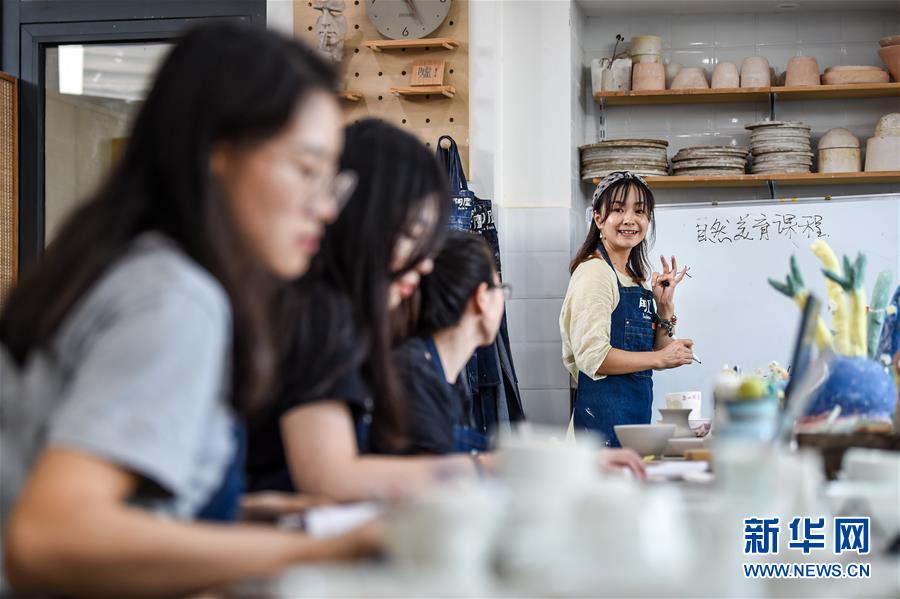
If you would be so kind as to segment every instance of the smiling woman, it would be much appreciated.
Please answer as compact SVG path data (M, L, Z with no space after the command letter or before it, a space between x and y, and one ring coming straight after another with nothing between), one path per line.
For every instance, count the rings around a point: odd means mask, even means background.
M673 340L670 335L675 324L674 291L685 275L686 270L678 272L675 257L668 261L661 256L662 273L655 273L650 277L649 247L652 243L654 224L654 197L641 176L626 171L611 173L601 181L593 195L593 222L586 239L570 266L571 277L560 316L564 365L578 384L573 420L576 429L601 434L609 446L620 446L613 427L620 424L645 424L650 422L652 399L652 370L678 367L692 362L691 340Z

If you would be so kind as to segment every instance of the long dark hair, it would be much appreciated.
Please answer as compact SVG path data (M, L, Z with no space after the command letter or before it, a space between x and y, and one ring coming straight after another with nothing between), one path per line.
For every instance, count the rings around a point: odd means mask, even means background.
M636 178L623 178L613 183L594 200L592 206L594 214L600 214L604 223L615 203L625 201L631 190L635 190L637 203L642 206L647 213L649 224L647 234L640 244L632 248L628 258L627 265L634 281L639 283L645 281L652 271L649 259L649 250L655 239L654 197L649 187ZM592 220L586 239L570 263L570 275L582 263L594 257L601 239L600 231L596 223Z
M353 171L359 176L356 190L335 223L328 228L316 261L317 272L336 289L350 297L360 332L369 344L369 353L362 370L374 396L373 439L396 437L402 429L402 411L397 408L403 401L402 386L390 355L393 343L392 322L388 301L390 284L425 258L436 255L446 233L450 207L449 191L446 176L433 154L415 137L393 126L376 119L365 119L347 128L341 169ZM426 210L433 216L407 263L398 269L392 269L393 254L399 238L408 232Z
M27 273L8 299L0 321L0 340L20 365L33 351L47 346L71 309L143 231L159 231L176 242L184 252L218 279L229 296L233 320L232 373L232 400L236 408L245 412L263 397L276 361L270 318L277 283L251 261L229 217L221 188L210 173L209 162L214 146L221 143L249 146L271 137L283 129L304 99L314 90L333 91L336 86L334 70L302 44L263 29L223 22L200 27L185 34L165 59L133 126L125 152L98 193L69 219L36 268Z
M496 285L495 278L497 274L492 251L483 239L471 233L454 231L450 233L442 248L434 259L434 270L423 279L420 288L421 306L416 334L424 336L458 325L472 296L482 283L487 283L491 288Z

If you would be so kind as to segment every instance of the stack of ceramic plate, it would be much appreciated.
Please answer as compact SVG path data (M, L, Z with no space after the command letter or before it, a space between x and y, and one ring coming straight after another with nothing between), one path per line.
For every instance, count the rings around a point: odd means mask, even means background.
M580 146L581 154L582 178L586 180L603 177L614 171L621 170L627 170L643 175L664 176L668 175L667 140L639 139L616 139Z
M745 128L751 131L750 149L753 157L751 168L752 174L793 173L810 173L813 160L813 154L810 142L810 127L802 122L762 121L746 125Z
M727 176L744 174L747 162L748 148L739 146L696 146L679 150L672 159L673 174L677 176Z

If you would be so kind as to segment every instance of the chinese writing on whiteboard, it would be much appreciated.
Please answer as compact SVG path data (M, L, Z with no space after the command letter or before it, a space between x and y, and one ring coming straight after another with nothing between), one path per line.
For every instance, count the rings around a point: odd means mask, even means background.
M788 213L769 215L749 213L734 219L704 217L697 219L696 228L697 243L728 244L752 241L767 241L780 238L791 239L813 239L828 237L823 228L823 217L819 215L797 215Z

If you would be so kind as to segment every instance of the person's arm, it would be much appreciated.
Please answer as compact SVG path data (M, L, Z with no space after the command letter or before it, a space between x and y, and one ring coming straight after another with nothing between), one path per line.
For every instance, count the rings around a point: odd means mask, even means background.
M20 593L48 593L72 596L162 596L183 595L248 577L273 574L294 562L360 557L375 551L380 536L377 526L364 528L343 537L318 540L261 526L197 524L166 520L125 503L138 486L139 478L126 470L80 451L51 448L40 458L11 516L5 540L6 570L10 583Z
M467 455L433 456L388 456L359 454L352 416L349 407L343 402L336 400L324 400L294 408L281 418L281 428L289 470L296 487L307 493L324 496L339 502L361 501L397 497L414 493L432 484L443 469L472 475L476 472L473 460Z

